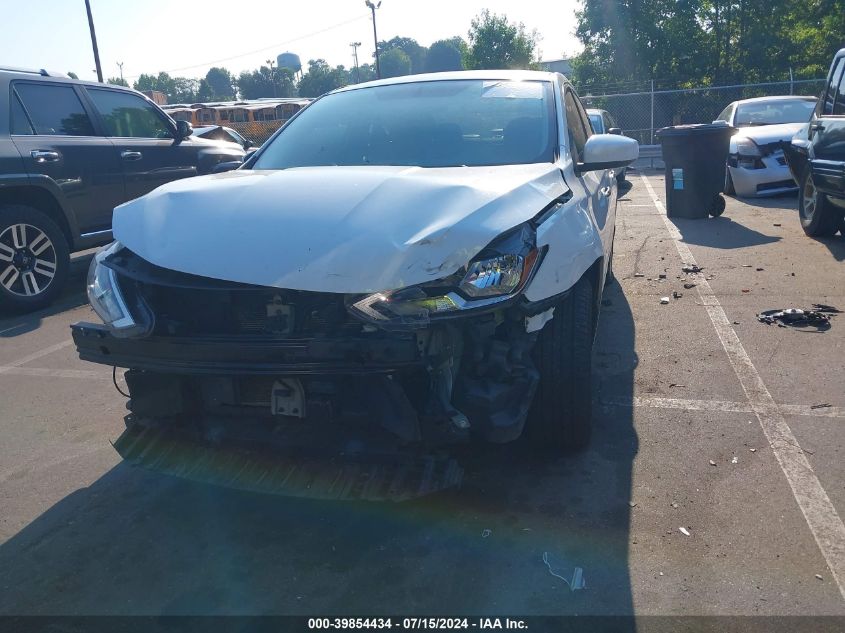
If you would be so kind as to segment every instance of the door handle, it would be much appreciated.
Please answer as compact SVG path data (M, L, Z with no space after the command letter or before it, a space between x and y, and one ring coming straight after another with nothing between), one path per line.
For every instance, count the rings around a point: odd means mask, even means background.
M121 158L128 161L136 161L142 159L142 153L138 151L130 150L123 150L121 153Z
M31 156L35 161L37 163L55 162L59 161L60 157L60 153L56 151L46 150L31 150Z
M601 196L602 195L606 197L609 197L611 193L611 188L610 186L606 186L600 189Z

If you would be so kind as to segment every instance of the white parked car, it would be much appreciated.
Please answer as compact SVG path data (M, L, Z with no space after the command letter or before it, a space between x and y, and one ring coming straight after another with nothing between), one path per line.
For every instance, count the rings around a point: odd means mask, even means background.
M253 144L234 129L225 126L213 125L214 126L193 127L193 136L210 139L229 142L237 144L244 150L248 150L252 148Z
M786 164L783 148L810 118L816 105L816 97L790 96L772 96L736 101L728 105L717 118L741 130L732 137L726 166L724 192L744 197L771 195L797 191L797 186Z
M623 135L623 131L618 125L613 117L608 111L599 109L587 109L586 111L595 133L600 134L608 134ZM615 171L617 179L620 184L625 181L627 168L623 167Z
M449 443L473 438L502 443L517 438L528 424L532 437L546 447L583 448L589 437L591 414L591 353L605 280L610 276L617 201L614 171L638 158L638 143L616 135L593 135L586 114L568 80L556 73L490 70L407 76L349 86L324 96L299 113L237 171L175 182L115 209L113 244L93 261L88 284L90 302L105 324L74 324L73 337L82 359L127 369L131 429L155 425L234 439L254 420L264 430L287 424L325 425L324 439L347 429L332 422L349 418L400 443Z

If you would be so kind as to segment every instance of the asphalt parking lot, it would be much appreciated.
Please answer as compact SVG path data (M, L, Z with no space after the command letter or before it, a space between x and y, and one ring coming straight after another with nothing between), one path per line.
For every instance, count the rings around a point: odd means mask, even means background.
M754 314L767 309L827 304L845 309L845 237L811 240L800 231L794 196L753 201L730 199L721 219L667 221L661 211L664 182L658 171L632 172L620 195L614 267L618 282L607 289L595 354L595 432L590 450L576 457L538 463L524 447L491 448L463 458L466 475L462 489L401 504L333 502L278 497L214 488L123 465L110 445L123 429L124 399L113 388L111 370L77 360L67 325L92 316L84 297L84 277L91 254L76 255L69 288L54 308L36 315L0 318L0 614L526 614L845 615L845 314L833 317L829 331L760 324ZM543 557L565 578L581 567L587 587L575 592L551 573ZM696 263L704 272L684 276L681 266Z

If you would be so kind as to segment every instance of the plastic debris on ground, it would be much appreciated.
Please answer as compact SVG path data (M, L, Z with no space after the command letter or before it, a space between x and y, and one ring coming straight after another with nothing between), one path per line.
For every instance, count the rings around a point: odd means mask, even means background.
M583 569L579 567L575 567L570 577L569 574L570 566L555 557L549 552L544 552L542 559L549 570L551 575L564 581L569 587L572 592L586 588L586 584L583 573Z
M492 530L488 529L484 529L481 534L482 538L487 538L492 535Z
M682 272L689 273L699 273L703 271L703 268L696 265L684 265L682 268Z
M669 297L663 297L660 299L660 303L664 305L671 303Z
M802 327L813 326L820 330L829 329L831 316L842 312L835 307L822 304L814 304L812 309L791 308L767 310L758 314L757 318L761 323L770 324L776 324L782 327Z
M679 527L679 531L686 536L690 536L691 535L688 529L684 527Z
M709 460L709 464L712 466L716 466L716 463L713 459Z
M738 462L738 457L734 456L731 461L732 464L737 464Z
M684 294L677 291L673 291L673 298L678 299L682 298Z
M696 285L695 283L684 283L683 286L686 289L691 289L697 286Z

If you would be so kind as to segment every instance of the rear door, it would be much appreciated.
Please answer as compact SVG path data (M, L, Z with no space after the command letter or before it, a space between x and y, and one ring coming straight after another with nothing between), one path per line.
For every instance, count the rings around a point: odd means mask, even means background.
M111 142L96 130L92 114L85 106L78 86L66 83L15 81L11 87L12 139L20 154L31 177L40 178L56 183L65 203L75 215L81 234L110 230L113 208L124 201L124 188L122 170Z
M810 124L810 135L813 151L811 163L814 182L819 190L841 197L845 194L845 57L840 57L836 62L823 98L819 106L822 114Z
M122 165L125 181L126 199L133 199L143 195L161 185L176 179L197 175L197 149L192 144L176 142L174 125L163 113L150 102L138 95L120 90L87 87L86 91L99 116L106 134L113 142L117 159Z

